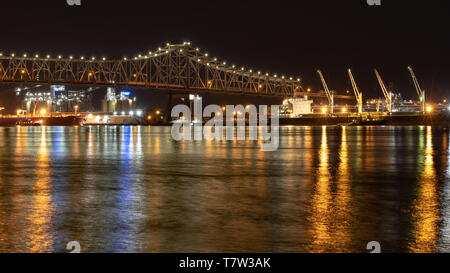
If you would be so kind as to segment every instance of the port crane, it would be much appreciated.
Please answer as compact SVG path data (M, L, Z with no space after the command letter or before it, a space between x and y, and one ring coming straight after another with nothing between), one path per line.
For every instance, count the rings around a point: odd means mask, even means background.
M421 111L424 112L425 112L425 91L421 89L421 88L416 77L414 72L411 66L408 66L408 69L412 77L413 81L414 84L419 97L419 99L421 103Z
M330 113L333 114L334 112L334 92L329 90L327 84L321 71L319 70L317 70L318 73L320 77L326 94L330 105Z
M354 91L358 106L358 112L360 115L363 111L363 101L362 94L359 90L355 80L351 71L351 69L348 69L348 72L352 86Z
M388 112L391 113L392 111L392 94L389 92L388 91L382 79L377 70L376 68L375 70L374 70L379 83L384 95L386 100L386 104Z

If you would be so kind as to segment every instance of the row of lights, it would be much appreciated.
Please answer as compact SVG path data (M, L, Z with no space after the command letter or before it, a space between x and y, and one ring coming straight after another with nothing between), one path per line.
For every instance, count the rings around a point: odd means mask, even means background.
M431 106L427 106L425 110L427 113L431 113L433 111L433 107ZM328 113L328 109L327 107L323 107L321 110L323 114L327 114ZM342 113L347 113L348 111L349 110L345 107L344 107L341 109ZM449 110L450 112L450 108L449 106Z
M19 109L15 112L17 112L17 116L19 116L26 113L26 111L21 109ZM47 109L43 108L41 109L40 109L39 113L43 116L47 114Z
M144 55L146 56L138 55L138 57L134 57L135 61L136 60L144 58L147 59L153 54L150 50L149 55L150 56ZM184 44L182 45L191 45L191 43L186 41L182 43ZM206 52L203 56L207 57L210 55ZM125 56L122 60L126 61L129 59ZM201 59L197 57L197 62L201 63ZM278 78L278 74L274 74L273 76L274 78ZM214 62L217 62L218 60L217 58L213 58ZM241 71L245 72L245 68L243 67L242 66ZM264 74L268 77L269 76L270 76L269 72ZM226 65L228 63L223 61L222 65ZM252 68L247 72L253 73L253 72ZM259 75L263 74L259 70L257 73ZM210 67L210 62L207 62L206 65ZM172 45L169 43L165 44L169 47ZM198 48L194 49L198 52L201 50ZM286 79L286 77L282 75L281 79ZM294 78L289 76L289 80L293 80ZM232 65L232 68L234 69L237 67L234 65ZM299 78L297 78L297 81L299 82L302 80ZM158 57L158 53L154 53L155 58L157 55ZM158 51L161 51L163 49L159 48L158 47ZM166 49L165 53L170 53ZM184 51L180 48L180 52ZM215 68L219 68L218 64ZM235 73L235 71L232 72Z
M41 55L37 54L33 56L36 58L39 58L40 56ZM60 55L56 58L60 59L63 59L63 56ZM24 59L25 58L28 58L28 56L27 54L23 54ZM49 59L51 58L51 55L46 55L46 58ZM104 57L100 60L106 61L107 59L108 58ZM11 57L15 57L17 56L13 53L12 52ZM85 57L83 56L80 57L81 60L85 60ZM74 59L74 57L73 56L69 56L69 59ZM96 60L96 57L92 57L91 60ZM0 53L0 57L3 56L3 53Z
M134 60L143 59L147 59L151 57L156 57L165 53L166 54L170 53L169 52L169 50L166 50L162 53L160 52L164 50L160 47L157 48L156 52L149 51L148 54L149 55L145 55L139 54L138 56L134 57ZM190 45L190 42L184 42L184 45ZM123 57L123 60L126 61L129 59L127 57ZM172 45L169 43L168 43L165 45L169 47ZM180 52L182 52L182 49L180 49Z
M140 110L135 111L137 112L131 111L129 111L128 116L135 116L135 115L139 117L142 116L143 112ZM89 114L87 115L88 119L92 119L94 117L93 114ZM125 116L127 115L126 112L122 111L120 114L121 116ZM118 116L119 114L118 112L114 112L113 114L114 116Z
M135 60L142 58L148 58L153 54L150 50L149 55L141 56L143 55L138 55L138 57L134 57ZM28 56L26 53L22 56L25 58L29 57ZM101 59L104 61L108 60L107 59L105 56ZM11 57L15 57L16 56L14 52L13 54L12 52ZM51 55L47 55L46 58L49 59L51 58ZM58 58L59 59L63 59L63 56L59 55ZM85 57L83 56L79 58L82 60L85 60ZM36 53L35 58L39 58L39 54L37 54ZM69 59L74 59L74 57L73 56L69 56ZM91 60L96 60L96 57L92 57ZM127 56L122 59L124 60L128 60ZM157 55L158 57L158 53L154 53L155 58ZM160 51L163 49L159 48L158 47L158 51ZM170 52L166 50L165 53L169 53ZM0 56L3 56L3 53L0 53ZM170 45L169 43L168 46Z
M239 69L243 72L246 72L245 67L241 67L241 69ZM202 60L199 58L197 58L197 62L202 63ZM250 73L254 73L252 68L251 69L247 71ZM236 65L231 65L232 69L236 69ZM274 78L278 78L278 75L276 74L273 75ZM281 79L286 79L285 75L281 76ZM265 76L270 76L270 74L269 73L265 73ZM208 57L208 53L205 53L204 57ZM263 74L259 71L256 73L259 75ZM289 77L289 80L293 81L293 77ZM210 66L210 62L207 62L206 65L209 66ZM297 78L297 81L299 82L302 80L299 78ZM217 58L212 59L216 62L217 62ZM221 64L225 65L228 63L224 62ZM199 51L198 47L195 51ZM219 68L218 64L215 68ZM236 71L233 71L233 73L236 73Z

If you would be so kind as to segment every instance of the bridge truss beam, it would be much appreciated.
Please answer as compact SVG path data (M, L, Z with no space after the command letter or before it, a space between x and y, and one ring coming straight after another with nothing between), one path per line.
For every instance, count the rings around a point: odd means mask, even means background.
M49 56L42 58L38 56L0 56L0 84L22 83L27 84L72 85L83 85L113 87L123 86L163 90L172 92L177 91L189 93L214 93L269 96L274 97L291 97L303 90L300 79L295 80L291 78L263 75L259 72L236 68L209 56L185 42L184 44L167 45L152 53L130 59L125 58L121 60L91 59L76 59L72 57L66 58L61 57L53 58Z

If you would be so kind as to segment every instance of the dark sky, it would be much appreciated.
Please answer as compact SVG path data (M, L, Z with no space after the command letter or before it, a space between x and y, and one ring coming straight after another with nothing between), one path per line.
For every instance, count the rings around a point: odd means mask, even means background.
M412 65L422 85L436 101L450 94L450 70L449 66L450 32L450 9L443 4L447 1L424 0L420 1L382 0L382 5L378 7L369 6L365 0L338 0L256 1L154 1L122 0L118 1L82 0L82 7L69 7L65 0L43 1L2 1L0 9L1 18L0 51L4 53L53 54L118 57L132 56L152 50L168 42L176 43L188 40L211 55L225 61L257 70L302 78L305 86L316 90L321 87L316 71L319 67L326 76L330 88L342 93L351 87L346 72L347 67L352 67L357 81L366 97L382 97L372 69L378 67L385 82L393 82L404 97L416 99L416 94L405 66Z

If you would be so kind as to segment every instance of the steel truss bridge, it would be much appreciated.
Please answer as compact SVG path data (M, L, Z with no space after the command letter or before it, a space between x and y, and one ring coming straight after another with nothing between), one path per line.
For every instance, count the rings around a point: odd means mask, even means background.
M264 96L285 98L305 95L309 96L326 97L324 93L307 93L303 90L300 79L289 78L282 76L270 75L221 62L196 48L192 47L190 42L185 42L181 44L169 44L145 55L140 55L133 58L124 58L120 60L113 60L90 58L80 58L57 56L17 56L13 54L7 56L0 53L0 84L6 84L73 85L80 86L84 85L100 87L126 87L151 89L183 94L192 93L210 93ZM353 99L348 96L336 96L340 98Z

